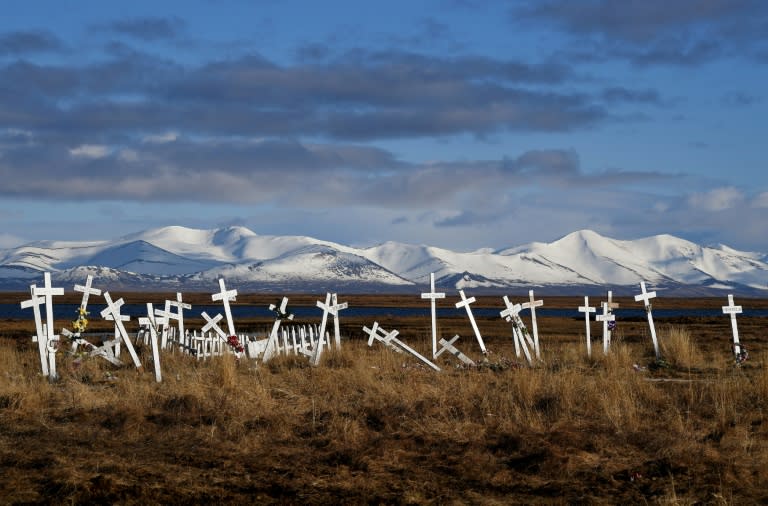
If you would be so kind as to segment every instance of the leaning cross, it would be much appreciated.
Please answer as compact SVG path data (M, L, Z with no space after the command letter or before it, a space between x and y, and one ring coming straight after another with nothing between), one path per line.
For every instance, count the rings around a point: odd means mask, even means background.
M535 300L534 294L534 290L529 290L529 302L522 303L522 309L530 309L531 311L532 326L534 338L534 344L535 352L537 359L540 359L540 349L539 342L538 329L536 315L536 307L543 306L543 300Z
M219 280L220 292L212 295L212 300L217 301L221 300L223 304L229 333L229 335L236 335L235 329L230 306L230 301L235 301L238 294L236 289L226 291L224 279L220 278Z
M40 305L45 304L45 297L35 295L36 285L32 284L30 287L31 298L21 302L21 309L32 308L33 310L36 329L36 335L34 341L38 342L39 353L41 362L42 374L47 377L49 374L47 353L46 344L46 337L43 328L40 311Z
M649 300L656 297L656 291L646 292L646 286L644 281L641 281L641 294L635 295L635 301L643 301L647 314L648 321L655 352L656 358L659 359L661 355L660 354L659 346L655 330L655 328L652 316L652 307Z
M323 309L323 314L317 342L311 358L312 365L318 366L325 342L325 331L327 323L327 318L329 314L333 314L335 310L332 307L332 297L331 293L327 293L325 303L316 300L316 306Z
M610 302L602 302L603 313L595 317L596 321L603 321L603 346L604 354L608 355L607 354L609 349L610 343L610 335L609 322L615 321L615 316L610 310ZM610 301L610 295L609 298Z
M291 320L295 317L291 312L289 315L287 306L288 302L288 297L283 297L279 307L274 304L270 304L269 309L277 315L271 331L261 360L265 363L271 359L277 351L278 345L278 332L283 318Z
M156 382L162 382L158 344L157 326L163 323L162 318L156 318L154 313L153 304L151 303L146 303L147 313L147 317L140 317L138 321L140 325L145 326L149 328L155 375Z
M101 295L101 289L92 288L92 284L93 276L89 274L86 280L86 284L84 285L74 284L74 291L83 293L80 307L83 309L87 308L88 301L89 299L89 295L93 295L97 296Z
M519 314L522 309L522 304L513 304L506 295L503 298L506 309L500 312L500 316L513 325L513 339L515 346L516 357L520 357L521 346L529 365L532 365L532 360L528 346L535 346L529 336L526 328Z
M113 301L109 293L105 291L103 294L104 298L107 303L107 308L101 311L101 317L107 319L111 315L119 334L126 346L137 369L140 369L142 366L131 342L123 323L122 315L120 313L120 308L124 302L122 298L118 299L117 301Z
M379 327L377 322L374 322L373 328L369 329L364 326L363 331L369 335L368 345L372 346L374 340L378 340L391 347L394 346L401 348L401 349L410 353L427 365L436 371L440 371L439 367L420 354L396 337L400 333L396 330L388 332ZM382 332L383 336L378 335L378 332Z
M585 313L586 338L587 352L588 357L591 357L591 346L590 323L590 313L596 312L596 308L589 306L588 296L584 296L584 306L580 306L578 309L579 312Z
M457 309L463 307L465 308L477 340L480 346L481 350L484 355L487 355L487 350L471 310L470 304L476 301L475 297L466 298L465 294L463 290L459 290L459 293L462 300L454 305Z
M441 338L439 342L441 346L437 353L435 357L436 358L441 354L446 351L447 351L453 355L465 364L469 366L474 366L475 364L472 360L455 347L454 344L460 337L457 333L449 342Z
M55 360L51 353L55 353L55 347L53 342L59 340L59 336L54 334L53 301L51 297L64 294L64 288L55 288L51 286L51 277L49 272L44 272L44 288L35 287L33 290L33 296L43 296L45 300L46 310L45 344L48 351L50 368L49 371L51 379L56 379L57 377L55 373L54 364L50 364L51 359Z
M422 299L430 299L431 307L431 324L433 352L433 359L437 357L437 340L436 317L436 299L440 299L445 298L446 294L437 292L435 290L435 278L434 273L430 273L430 292L420 294Z
M736 318L736 314L742 313L742 306L738 306L734 304L734 299L732 294L728 294L728 306L723 306L722 309L724 314L729 314L730 316L733 336L734 352L737 359L739 359L741 354L741 348L738 331Z

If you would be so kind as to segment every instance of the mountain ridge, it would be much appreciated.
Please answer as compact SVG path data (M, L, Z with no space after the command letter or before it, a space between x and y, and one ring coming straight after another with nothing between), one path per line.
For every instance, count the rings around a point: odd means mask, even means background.
M0 289L19 289L40 277L47 270L58 280L90 273L103 276L122 288L205 290L223 276L230 283L259 290L306 290L312 287L337 285L349 291L394 291L413 290L428 283L430 273L434 271L438 287L495 291L528 287L573 293L636 286L641 280L661 289L679 293L728 290L759 296L768 295L768 254L740 251L725 245L704 246L667 234L628 240L613 239L587 229L575 231L549 243L539 242L499 249L480 248L470 252L459 252L439 247L387 241L371 247L357 248L306 236L260 235L244 227L201 229L171 226L150 229L105 241L39 241L0 251Z

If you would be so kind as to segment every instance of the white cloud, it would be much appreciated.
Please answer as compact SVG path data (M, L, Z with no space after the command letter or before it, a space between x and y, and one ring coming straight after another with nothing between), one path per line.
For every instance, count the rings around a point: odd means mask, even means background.
M732 208L744 200L744 196L742 192L733 187L721 187L702 193L694 193L689 197L688 202L691 207L708 211L716 212Z
M83 144L74 149L70 149L69 152L72 157L85 158L97 159L107 157L110 153L110 149L108 146L91 144Z
M170 131L163 134L145 136L142 140L143 142L153 144L163 144L173 142L177 140L179 136L177 132Z

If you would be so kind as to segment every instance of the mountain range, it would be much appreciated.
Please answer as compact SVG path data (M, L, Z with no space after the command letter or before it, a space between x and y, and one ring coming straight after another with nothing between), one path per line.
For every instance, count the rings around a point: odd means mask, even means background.
M618 294L636 293L639 281L646 281L651 287L677 295L713 295L728 291L751 296L768 296L768 254L739 251L723 245L704 246L670 235L659 235L633 240L615 240L589 230L576 231L550 243L533 243L499 250L483 249L471 252L458 252L431 246L389 242L366 248L357 248L304 236L263 236L241 226L205 230L174 226L152 229L111 240L79 242L39 241L0 251L0 290L26 289L30 283L39 283L46 270L60 283L82 283L88 273L93 275L99 286L110 289L151 290L216 290L218 278L223 277L230 286L256 291L276 291L419 292L429 283L429 274L434 272L438 288L473 289L483 292L525 292L530 288L553 295L601 293L610 288Z

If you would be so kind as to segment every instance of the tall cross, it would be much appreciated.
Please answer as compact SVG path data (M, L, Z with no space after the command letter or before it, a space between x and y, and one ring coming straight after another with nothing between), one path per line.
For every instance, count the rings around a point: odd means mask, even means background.
M596 315L596 321L602 321L603 325L603 346L604 354L608 354L609 349L610 345L610 339L611 335L609 327L609 322L615 321L615 316L610 310L610 302L602 302L603 313L599 315ZM610 295L609 298L610 301Z
M647 314L647 316L655 353L657 360L661 357L653 320L652 315L652 307L649 300L656 297L656 291L647 292L645 282L641 280L641 294L635 295L635 301L643 301Z
M87 308L88 301L89 299L89 295L93 295L97 296L101 295L101 289L92 288L92 284L93 276L89 274L87 277L85 285L75 284L74 287L74 291L83 293L80 307L83 309Z
M609 320L604 321L603 335L604 337L603 341L604 353L607 354L609 350L610 346L612 330L608 322L611 321L615 321L615 316ZM613 314L613 309L619 308L619 303L613 302L612 295L612 291L608 289L607 296L607 310L604 310L604 314Z
M462 300L454 305L457 309L463 307L465 308L472 327L483 354L487 356L487 350L471 310L470 304L476 302L476 298L474 297L467 298L463 290L459 290L459 293Z
M122 316L120 313L120 308L124 303L123 299L121 298L114 302L109 294L106 290L103 294L104 298L107 303L107 308L101 311L101 316L106 319L111 315L119 334L126 346L137 369L140 369L142 366L134 349L132 343L124 326Z
M159 325L163 323L161 318L156 318L152 303L146 303L147 315L148 316L139 318L138 323L149 328L151 345L153 356L153 361L155 373L155 378L158 383L162 382L162 376L160 366L160 359L159 354L157 329Z
M522 304L522 309L530 309L531 311L532 326L534 338L534 344L535 352L537 359L540 359L540 349L539 342L538 329L536 315L536 307L540 307L543 306L543 300L535 300L534 294L534 290L529 290L529 301Z
M169 306L173 306L177 307L177 323L179 331L179 339L183 341L185 333L184 326L183 309L191 309L191 305L182 301L182 292L177 292L176 297L176 301L170 301Z
M332 297L331 293L327 293L326 296L325 303L316 300L316 305L318 308L323 309L323 314L317 342L310 362L314 365L318 365L323 349L325 342L325 331L327 323L327 318L329 314L333 314L334 310L332 307Z
M586 337L587 353L589 358L591 355L591 345L590 322L590 313L596 312L596 308L589 306L588 296L584 296L584 306L580 306L578 309L579 312L583 312L585 315Z
M337 294L333 292L331 299L331 314L333 315L334 323L334 329L335 345L337 349L340 349L341 344L340 335L340 325L339 312L344 309L348 308L348 302L339 303Z
M236 335L235 329L230 306L229 303L235 301L238 294L236 289L226 291L224 279L220 278L219 280L220 292L212 295L212 301L222 301L224 308L229 334L230 335Z
M33 341L37 341L40 354L42 373L46 378L49 374L47 353L46 338L41 318L40 309L40 305L45 304L45 297L35 295L36 284L32 284L30 287L31 298L21 302L21 309L33 308L36 330L36 335Z
M430 299L431 309L431 321L432 341L433 359L437 357L437 340L436 317L436 299L441 299L445 298L446 294L437 292L435 290L435 278L434 273L430 273L430 292L420 294L422 299Z
M49 362L51 357L51 350L53 349L55 354L55 348L53 348L53 342L58 340L59 336L54 334L53 302L52 297L64 294L64 288L55 288L51 286L51 276L49 272L44 272L44 288L35 287L33 291L33 296L42 296L45 298L46 312L46 337L46 346L49 352ZM54 371L51 367L49 371L52 379L56 379Z
M736 317L737 314L742 313L742 306L738 306L734 304L734 299L732 294L728 294L728 306L723 306L722 309L724 314L729 314L731 322L733 336L734 352L737 359L739 359L741 354L741 348L738 331Z

